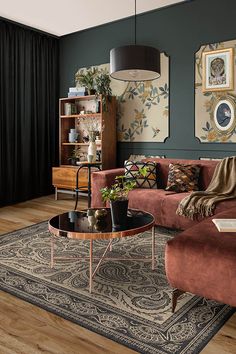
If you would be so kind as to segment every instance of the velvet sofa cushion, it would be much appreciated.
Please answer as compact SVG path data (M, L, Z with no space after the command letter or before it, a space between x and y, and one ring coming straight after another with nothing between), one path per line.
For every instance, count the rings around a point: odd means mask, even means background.
M138 209L149 212L150 213L155 217L155 223L160 225L162 220L162 206L165 196L167 192L161 189L136 189L129 192L129 202L128 206L129 208Z
M212 218L208 218L176 236L171 240L167 242L165 253L165 267L168 280L171 286L198 295L235 306L236 306L236 263L235 259L236 251L236 233L230 233L218 232L215 226L212 222ZM214 218L236 218L236 207L228 209L214 216Z
M199 177L199 190L205 190L208 186L211 180L214 171L216 166L219 161L211 160L212 161L204 160L199 160L177 159L170 159L146 158L148 159L144 159L144 161L152 161L157 163L157 168L158 180L157 182L158 188L162 188L162 189L166 188L167 184L169 169L169 163L190 164L197 165L201 166Z
M199 190L198 183L199 176L200 170L200 166L198 165L190 164L170 163L169 168L167 184L166 190L178 192L176 193L195 191Z
M129 193L129 208L140 209L144 211L150 212L154 217L157 225L180 229L191 226L194 222L192 220L178 216L175 214L178 204L181 200L183 198L189 194L185 193L178 194L171 192L166 191L162 189L135 189Z
M156 165L154 162L132 161L127 160L124 164L125 174L126 178L134 180L136 183L136 188L156 188L157 186L157 182ZM139 171L143 169L147 173L143 175Z
M179 204L182 199L189 195L189 192L181 193L177 193L169 191L162 189L135 189L129 193L129 207L131 208L140 209L151 213L155 218L155 223L158 225L175 229L185 230L197 224L204 219L200 216L193 220L182 216L176 215L176 211ZM215 214L217 214L229 208L236 207L236 199L221 202L216 205Z

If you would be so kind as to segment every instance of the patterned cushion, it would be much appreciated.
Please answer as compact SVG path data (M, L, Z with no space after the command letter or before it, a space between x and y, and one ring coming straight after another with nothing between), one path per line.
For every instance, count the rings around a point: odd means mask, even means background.
M169 169L167 185L166 190L174 191L178 193L181 192L195 191L198 190L198 181L200 169L200 166L196 165L178 164L171 164L173 163L169 164Z
M136 187L139 188L157 188L156 163L152 162L144 162L136 161L136 162L127 160L129 161L125 161L124 167L125 169L125 177L134 179L136 182ZM146 177L139 173L140 168L141 169L145 169L147 173L146 172Z

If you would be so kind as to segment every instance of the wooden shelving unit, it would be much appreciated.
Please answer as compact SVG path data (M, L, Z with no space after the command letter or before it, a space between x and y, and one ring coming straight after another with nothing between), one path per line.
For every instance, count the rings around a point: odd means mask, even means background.
M84 142L83 138L87 136L86 127L86 120L95 119L100 128L98 132L99 139L96 143L97 149L100 153L102 165L102 169L110 169L116 167L116 101L114 96L109 102L107 99L107 108L105 112L102 103L102 96L97 97L93 96L75 96L77 97L61 98L59 101L59 166L53 168L53 184L56 190L56 192L61 190L68 191L74 190L75 186L75 179L78 166L76 165L71 165L71 161L70 158L74 149L78 148L81 152L81 160L86 160L89 142ZM80 173L79 185L87 186L87 171L83 169ZM78 133L78 140L75 142L69 142L69 135L70 129L75 129ZM99 112L96 112L98 101L100 109ZM71 110L68 115L68 103ZM86 112L81 115L80 111Z

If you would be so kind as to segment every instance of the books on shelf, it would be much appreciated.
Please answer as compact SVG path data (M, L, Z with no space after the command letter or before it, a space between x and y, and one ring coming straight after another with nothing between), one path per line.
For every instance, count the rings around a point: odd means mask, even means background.
M84 96L87 95L87 92L85 87L71 87L69 88L68 97Z
M212 221L215 225L217 228L219 232L236 232L236 219L212 219Z
M70 87L69 90L69 92L85 92L86 90L86 88L84 87Z
M68 97L73 97L82 96L86 96L87 94L87 92L86 91L82 92L77 91L75 92L68 92Z
M64 110L64 114L66 115L70 115L77 114L77 108L75 104L73 103L65 103Z

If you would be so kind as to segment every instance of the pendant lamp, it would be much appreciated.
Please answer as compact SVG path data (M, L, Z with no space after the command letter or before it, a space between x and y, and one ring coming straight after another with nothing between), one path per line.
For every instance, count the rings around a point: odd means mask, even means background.
M123 46L111 49L110 54L110 73L111 77L118 80L127 81L143 81L152 80L156 79L160 77L160 53L158 49L152 47L140 45L136 45L136 0L135 1L135 44Z

